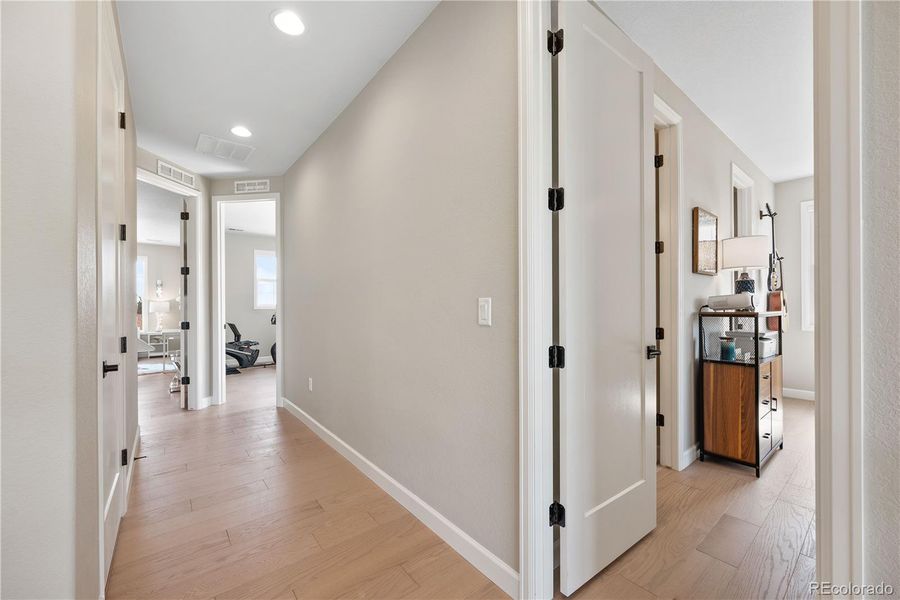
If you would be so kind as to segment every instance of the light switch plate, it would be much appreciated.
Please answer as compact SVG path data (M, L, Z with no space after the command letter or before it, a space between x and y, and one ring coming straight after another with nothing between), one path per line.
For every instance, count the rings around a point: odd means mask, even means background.
M478 324L482 326L486 326L490 327L492 324L492 299L489 297L485 298L478 298Z

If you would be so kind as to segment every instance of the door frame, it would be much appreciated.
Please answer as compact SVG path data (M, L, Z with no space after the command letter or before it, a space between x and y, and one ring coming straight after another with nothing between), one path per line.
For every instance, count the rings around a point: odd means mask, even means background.
M682 240L686 238L682 229L683 195L682 180L682 117L658 95L654 93L654 119L659 138L659 153L664 156L664 162L658 173L659 213L659 239L664 242L665 250L660 258L660 282L658 290L660 325L665 331L660 360L660 381L657 386L659 397L659 409L665 420L665 426L660 428L660 465L679 470L686 468L696 457L696 450L692 447L682 454L682 420L681 397L687 402L689 397L687 390L681 392L688 366L681 338L680 316L683 303L684 257Z
M220 195L212 195L211 277L212 287L211 308L212 350L212 394L210 405L220 405L226 402L226 375L224 345L226 337L224 329L225 290L224 285L224 231L223 206L228 203L243 203L269 201L274 201L276 209L276 226L277 294L275 336L279 359L284 365L283 323L284 285L282 211L280 193ZM275 407L283 407L283 371L276 366L276 390Z
M860 2L813 4L815 101L815 149L817 302L816 371L817 384L816 425L817 579L837 582L862 581L862 481L861 300L860 77ZM551 29L551 0L518 3L519 137L519 511L519 599L553 597L553 529L547 525L547 510L552 501L553 479L552 381L546 359L552 331L551 221L544 194L551 185L552 129L553 110L550 56L546 48L547 31ZM678 248L684 244L684 232L679 228ZM830 238L832 252L818 241Z
M198 205L202 200L202 191L174 181L141 167L136 167L136 179L141 182L146 183L184 197L187 201L189 215L194 215L198 213ZM198 336L202 329L200 325L205 317L206 308L199 303L197 290L200 270L192 268L191 282L195 288L187 303L187 308L183 312L182 320L189 322L192 328L185 332L185 336ZM185 356L189 374L195 383L199 378L194 375L205 367L199 359L200 353L200 345L195 337L186 344L187 350ZM186 409L191 410L197 410L205 407L204 399L199 396L197 384L190 384L194 386L189 390ZM200 265L202 258L201 245L183 240L188 246L189 263L193 265Z

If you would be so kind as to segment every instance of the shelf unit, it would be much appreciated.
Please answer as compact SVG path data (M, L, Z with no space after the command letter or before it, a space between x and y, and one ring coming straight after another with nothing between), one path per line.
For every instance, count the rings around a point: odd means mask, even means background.
M726 311L702 310L699 314L699 344L701 368L700 412L702 419L700 430L700 460L713 456L755 468L757 478L762 467L777 449L783 448L782 312ZM721 336L733 338L736 348L735 359L722 354Z

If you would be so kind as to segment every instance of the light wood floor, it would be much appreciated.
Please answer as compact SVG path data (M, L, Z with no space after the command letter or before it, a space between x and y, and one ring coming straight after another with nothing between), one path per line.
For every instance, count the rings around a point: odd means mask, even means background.
M293 600L336 598L509 598L426 527L286 411L274 408L275 387L274 368L253 368L228 378L227 404L195 412L181 411L166 389L172 374L146 375L139 378L141 442L128 512L122 523L107 586L107 598L287 598Z
M571 597L580 600L598 599L637 600L660 598L733 600L752 599L813 598L807 589L815 574L815 483L813 402L785 400L785 450L778 451L763 468L761 479L757 480L752 469L710 459L703 463L697 461L680 473L663 467L658 470L658 525L656 529Z

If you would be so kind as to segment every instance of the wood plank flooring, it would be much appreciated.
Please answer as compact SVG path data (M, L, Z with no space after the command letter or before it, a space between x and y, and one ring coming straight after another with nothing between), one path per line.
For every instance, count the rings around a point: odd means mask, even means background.
M286 598L294 600L334 598L447 598L509 598L497 587L292 415L275 407L275 369L252 368L227 378L227 404L189 413L178 408L176 395L167 393L171 373L139 377L139 416L142 434L128 511L122 522L107 586L106 598Z
M815 534L814 403L789 399L784 402L785 416L785 447L770 459L758 480L751 469L709 459L703 463L697 461L680 473L663 467L658 470L658 527L572 596L579 600L610 599L620 600L665 598L722 600L809 598L809 584L815 576Z

